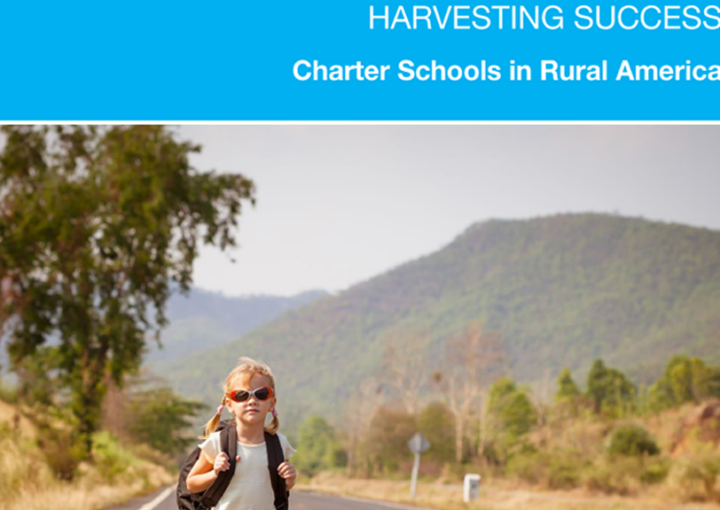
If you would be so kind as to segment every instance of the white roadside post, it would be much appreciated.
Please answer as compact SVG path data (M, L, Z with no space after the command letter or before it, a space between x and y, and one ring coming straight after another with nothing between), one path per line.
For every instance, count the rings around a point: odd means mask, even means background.
M464 476L463 493L463 501L467 503L472 501L478 499L479 495L479 491L481 475L477 474L467 474Z
M418 431L408 442L408 446L414 454L414 461L411 480L411 498L415 500L416 494L417 482L420 460L420 454L429 449L431 444Z

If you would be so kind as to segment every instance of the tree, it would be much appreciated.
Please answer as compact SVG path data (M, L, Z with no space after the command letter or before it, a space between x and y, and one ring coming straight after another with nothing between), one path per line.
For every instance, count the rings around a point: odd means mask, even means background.
M378 408L382 405L384 397L382 387L374 377L369 377L363 380L352 389L345 408L345 429L347 433L347 470L349 475L354 475L358 462L358 452L362 437L366 434Z
M34 357L51 351L59 381L69 390L68 406L75 418L79 436L89 456L92 432L96 429L107 374L120 385L123 374L137 369L146 341L146 332L155 332L156 340L167 322L164 312L172 281L188 292L199 242L226 249L235 245L235 231L243 200L254 204L254 183L240 174L199 173L189 163L189 155L200 152L200 146L178 140L162 126L115 126L104 128L92 126L5 126L6 144L0 156L0 280L4 292L0 316L9 335L8 349L15 369L21 372L23 365Z
M593 405L594 411L598 414L602 412L615 416L622 416L627 408L633 406L637 391L635 386L631 383L623 373L613 368L607 368L602 360L596 359L592 366L587 378L587 394Z
M463 457L465 433L467 424L483 389L492 379L494 375L503 370L504 353L498 332L485 332L479 323L469 324L465 331L448 339L444 368L434 373L433 378L448 402L448 406L453 414L455 423L455 460L460 463Z
M537 420L536 412L525 391L517 387L514 381L506 376L494 382L491 386L487 412L496 415L499 419L500 430L513 439L528 433Z
M509 449L517 443L519 439L526 435L537 422L538 416L536 411L527 394L526 389L518 388L514 381L507 377L502 377L494 382L490 388L488 403L486 410L488 417L487 422L490 430L488 432L496 455L501 454L503 458L507 457Z
M554 397L556 402L563 402L575 399L581 395L580 391L572 376L571 372L569 368L564 368L561 373L558 380L558 389Z
M690 402L698 402L709 397L720 397L720 368L708 366L700 358L683 355L676 355L671 358L666 366L663 376L650 386L648 392L649 404L652 409L656 411Z
M195 425L195 418L208 410L208 406L200 402L186 399L169 388L162 379L152 376L142 370L137 374L125 377L123 386L119 387L111 380L106 383L107 389L102 408L101 428L122 439L129 439L134 442L147 444L156 450L170 455L174 455L187 451L188 447L197 442L197 433Z
M413 416L417 415L419 394L428 382L428 369L425 351L428 340L424 335L405 331L397 332L391 334L386 340L384 351L382 374L399 396L406 411Z
M578 401L581 396L581 392L573 378L569 368L564 368L561 373L558 379L558 388L553 398L559 409L563 411L568 410L572 416L576 416L578 408Z
M148 389L133 395L128 406L128 430L132 438L136 441L144 443L161 452L169 454L176 454L184 451L196 441L195 437L187 434L188 429L192 430L192 419L208 406L198 402L185 399L166 387Z
M431 445L431 449L425 455L430 457L440 462L447 462L453 460L455 456L454 432L454 422L452 414L445 404L438 402L432 402L419 413L417 422L419 431L424 435Z
M311 476L323 469L338 467L337 460L340 456L338 454L340 449L335 430L325 419L319 416L310 416L301 425L298 431L299 453L295 462L299 470Z
M593 404L593 408L596 414L600 412L602 403L606 397L607 387L606 389L607 369L604 363L601 359L596 359L593 364L587 376L587 394Z
M518 389L510 397L501 410L500 416L505 426L505 431L512 439L516 439L527 434L537 422L537 414L526 392Z
M415 417L407 413L402 408L396 409L383 406L378 408L372 419L362 443L362 451L370 466L374 466L381 471L396 471L404 461L413 457L407 443L417 430ZM368 474L372 473L372 469L368 469Z

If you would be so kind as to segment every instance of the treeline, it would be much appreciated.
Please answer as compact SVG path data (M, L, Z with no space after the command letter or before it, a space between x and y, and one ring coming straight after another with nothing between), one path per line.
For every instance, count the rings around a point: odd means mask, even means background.
M648 485L663 483L671 473L688 498L718 499L714 487L720 468L720 431L710 423L694 422L695 430L686 434L693 448L677 449L682 414L677 416L671 439L659 424L671 421L666 416L686 404L714 403L720 416L720 382L720 368L706 364L702 359L676 354L667 363L663 374L649 386L635 384L621 371L597 359L588 374L583 391L568 368L561 370L550 395L541 395L507 377L497 336L475 324L448 342L447 352L438 354L435 371L421 370L431 364L415 349L411 349L409 337L392 339L385 353L385 365L378 377L371 378L357 389L344 418L334 427L321 417L311 416L300 426L297 439L300 448L296 460L299 469L310 477L324 470L342 470L355 477L408 477L413 457L406 443L415 432L421 432L433 446L422 456L421 475L455 481L466 472L477 471L489 476L512 477L549 488L585 487L592 490L624 494L636 493ZM421 406L419 400L426 384L432 389Z

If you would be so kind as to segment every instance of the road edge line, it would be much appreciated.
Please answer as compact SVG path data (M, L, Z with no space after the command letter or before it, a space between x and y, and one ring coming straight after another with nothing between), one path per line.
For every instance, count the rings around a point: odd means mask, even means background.
M168 496L174 489L174 486L169 486L154 499L141 507L137 510L152 510L165 500Z

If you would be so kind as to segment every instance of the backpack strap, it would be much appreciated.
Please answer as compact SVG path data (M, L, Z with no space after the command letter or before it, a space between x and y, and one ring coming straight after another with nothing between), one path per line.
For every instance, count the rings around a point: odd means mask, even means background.
M201 454L200 448L196 447L190 455L186 459L180 471L176 494L178 510L195 510L196 506L195 507L196 496L189 491L187 487L187 476Z
M284 462L284 456L279 438L276 434L272 434L266 431L264 432L268 458L268 465L271 483L274 494L274 505L276 510L287 510L289 506L288 502L289 494L286 488L286 482L277 472L278 467Z
M228 470L220 472L212 484L204 493L200 501L200 509L210 509L215 507L226 490L235 471L236 466L237 446L237 431L235 426L229 426L221 430L220 435L220 441L222 449L228 456L230 466Z

